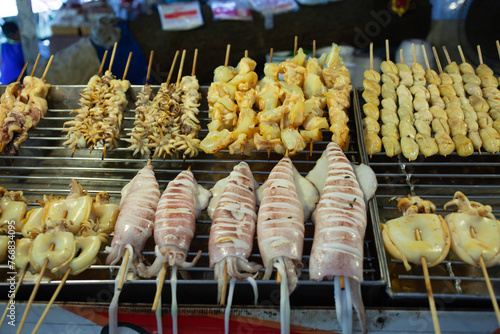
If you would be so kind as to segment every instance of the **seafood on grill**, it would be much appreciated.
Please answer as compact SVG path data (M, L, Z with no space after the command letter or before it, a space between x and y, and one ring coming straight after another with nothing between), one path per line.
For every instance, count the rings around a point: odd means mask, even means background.
M364 307L361 297L361 283L363 279L363 244L367 221L366 214L366 203L374 194L377 187L376 177L372 170L366 165L354 168L336 143L330 143L312 171L307 176L320 190L321 196L313 215L315 230L309 266L310 279L317 281L328 279L334 280L337 317L342 324L343 332L347 333L352 330L352 310L350 304L356 310L363 332L367 332ZM354 172L357 168L359 173Z
M211 205L216 207L211 216L212 222L209 240L209 251L210 267L214 268L214 277L218 282L218 290L217 299L220 304L223 298L223 284L225 284L225 274L230 281L229 298L225 314L225 322L226 332L228 332L229 316L235 280L247 280L254 289L255 303L257 299L257 288L254 278L262 266L248 260L253 247L257 217L256 204L256 195L258 184L255 180L247 163L241 162L233 168L229 176L219 181L220 185L216 184L213 192L218 196L214 196Z
M62 144L74 151L78 148L90 147L91 149L99 145L103 146L105 150L117 147L123 118L123 114L128 102L126 92L130 86L129 80L120 80L115 78L109 69L102 77L95 75L88 82L87 87L83 89L79 102L80 108L72 111L76 114L74 120L68 121L64 124L67 140Z
M28 131L32 128L36 127L40 120L46 115L48 108L46 97L50 86L44 79L38 78L31 76L25 76L20 90L19 88L19 82L15 82L8 85L5 91L0 98L0 152L4 151L7 155L15 155L19 147L28 137Z
M174 332L177 332L177 301L176 297L177 268L188 268L194 266L201 255L201 250L191 262L186 261L188 251L195 233L195 223L202 210L207 206L211 193L198 184L190 169L179 173L167 186L159 200L154 217L154 224L153 228L155 244L155 252L156 258L152 265L148 267L141 261L136 265L139 276L145 277L158 276L157 285L163 284L159 274L162 270L171 269L172 307L172 315ZM161 306L157 310L157 324L161 325Z
M134 150L134 156L138 154L142 156L153 154L153 157L166 157L167 154L173 156L176 152L184 157L194 157L198 155L199 144L198 133L201 128L198 117L201 95L199 91L199 83L195 76L183 76L178 85L174 84L162 83L158 92L153 98L152 90L150 85L145 85L139 93L136 104L134 127L125 140L131 144L128 148Z
M14 245L15 241L15 231L20 232L20 223L27 210L27 200L24 196L22 191L9 191L2 187L0 187L0 262L4 262L8 258L11 260L13 254L9 253L8 254L9 244Z
M451 236L451 249L465 262L474 266L479 266L480 257L483 258L485 266L493 266L500 263L500 223L492 213L491 206L471 201L461 192L457 191L454 195L453 199L444 205L445 210L451 207L457 206L457 212L452 213L445 216L445 220L449 228ZM471 229L475 230L473 237Z
M193 174L189 169L178 174L175 179L169 182L158 203L155 214L153 230L155 242L155 252L156 258L154 262L150 267L146 267L143 263L139 263L138 272L141 277L147 277L156 276L164 263L170 267L175 266L182 268L188 268L195 265L200 255L196 256L190 263L186 261L187 254L192 240L194 236L196 219L207 205L211 195L210 191L198 184Z
M398 218L393 219L381 224L382 233L385 249L395 258L402 261L407 271L411 269L410 263L421 264L421 258L424 257L429 267L435 266L445 259L450 249L451 239L447 224L441 216L436 214L436 206L431 202L418 197L409 195L410 196L398 199L398 210L402 212L403 216ZM422 239L416 237L416 229L420 234Z
M125 254L128 245L132 247L133 253L129 255L137 262L142 256L142 251L147 240L152 234L155 214L160 197L159 186L154 173L152 165L147 165L141 169L127 185L122 190L121 194L120 211L114 229L114 236L111 243L111 246L106 248L109 253L106 259L106 264L115 264L119 262Z
M305 229L304 224L306 218L297 190L297 183L294 177L294 167L289 157L284 157L275 165L266 181L259 189L261 191L259 208L257 220L257 233L259 250L262 258L263 264L266 269L263 279L269 279L273 268L277 268L279 274L281 278L281 305L280 309L282 330L289 333L290 322L289 296L295 289L302 266L302 255Z

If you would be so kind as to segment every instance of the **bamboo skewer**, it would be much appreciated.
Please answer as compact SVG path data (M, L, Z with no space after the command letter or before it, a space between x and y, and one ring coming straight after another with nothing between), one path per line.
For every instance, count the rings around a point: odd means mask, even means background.
M370 70L373 70L373 64L374 66L373 60L374 56L373 58L373 43L370 43L369 51L370 63Z
M38 277L27 304L22 318L17 331L16 334L20 334L21 333L27 318L28 314L38 290L45 271L48 265L49 259L47 256L42 266ZM54 249L55 245L53 243L48 251L52 251Z
M197 64L198 49L196 48L194 52L192 68L191 76L195 77L196 64Z
M500 311L496 296L492 286L491 281L484 262L483 255L481 254L479 258L479 262L485 281L488 290L492 303L499 326L500 326ZM475 231L473 227L471 226L470 228L471 235L475 240L476 236Z
M313 55L312 53L313 58L316 58L316 40L313 40Z
M425 45L423 43L421 46L424 57L424 59L427 70L431 70L430 64L428 58L426 51Z
M386 61L390 61L389 43L389 40L387 39L385 40L386 50Z
M114 45L111 56L108 70L111 72L112 72L112 67L114 60L115 55L117 46L117 42L115 42Z
M298 36L296 35L294 39L294 43L293 56L296 56L298 45Z
M124 259L123 259L121 267L124 269L122 270L121 270L119 279L118 280L117 288L118 290L122 290L124 283L126 274L127 274L126 269L128 265L130 254L130 252L128 248L126 248Z
M269 63L272 63L273 59L273 48L270 48L270 58ZM267 153L268 159L270 159L271 151L270 147L269 149L268 147Z
M146 77L146 81L145 85L148 85L151 71L152 63L154 55L154 51L152 50L151 49L150 55Z
M40 59L41 58L41 54L39 53L37 56L34 66L30 75L31 76L33 77L35 73L37 67Z
M226 301L227 288L228 280L227 264L225 264L224 270L223 283L221 295L220 305L225 305Z
M174 56L174 57L169 73L166 81L166 85L168 85L169 84L173 73L173 69L175 68L176 61L179 54L179 50L177 50Z
M437 314L437 312L431 284L429 272L428 273L427 261L423 255L421 258L421 263L424 275L425 284L427 292L430 307L434 328L436 334L440 334L441 332ZM415 229L415 236L417 241L422 241L421 235L419 229Z
M417 63L415 50L415 46L413 42L411 45L412 49L412 55L414 64L415 63Z
M439 58L436 48L436 47L433 46L432 48L435 58L436 63L438 67L439 73L442 74L443 72L441 64Z
M103 57L101 61L100 67L97 75L100 76L101 76L102 72L105 62L106 59L108 54L108 50L105 50Z
M27 268L25 268L21 273L15 289L12 295L7 303L5 310L0 320L0 329L2 325L3 324L8 312L9 308L9 306L15 298L20 287L23 281L27 271Z
M125 80L126 79L126 75L127 75L130 63L131 62L132 52L130 52L127 61L124 72L122 80Z
M31 334L35 334L37 332L55 300L71 272L71 268L68 268L65 273L61 281L55 291L52 297L46 307L44 311Z
M496 40L497 51L499 55L499 59L500 57L500 41L498 40Z
M155 296L151 310L156 311L159 305L159 303L161 296L162 290L164 283L167 271L167 263L165 262L162 267L160 273L158 277L158 286L156 291Z
M42 78L41 76L41 80L44 80L47 74L53 60L54 56L55 55L51 55L43 73Z
M461 59L463 63L467 63L463 53L462 49L460 45L458 45L458 48Z
M25 66L24 64L23 68L20 73L16 81L16 82L20 82L23 75L26 69L29 62L25 62Z
M482 65L483 63L482 51L481 50L480 45L477 45L477 50L480 64Z
M224 66L227 67L229 62L229 58L231 45L229 44L228 44L226 49L226 53L225 58Z
M448 52L446 46L443 46L443 50L445 54L445 56L447 60L448 64L452 64L450 63L452 62Z
M178 86L181 80L182 76L183 68L186 52L185 48L182 53L182 54L179 67L177 79L176 84L176 86Z

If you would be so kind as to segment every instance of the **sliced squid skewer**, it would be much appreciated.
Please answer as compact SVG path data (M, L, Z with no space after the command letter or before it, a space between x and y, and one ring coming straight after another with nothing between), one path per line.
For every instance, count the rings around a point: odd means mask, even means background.
M255 225L257 220L256 205L256 189L258 184L254 179L247 163L241 162L233 168L228 178L221 180L225 185L220 196L214 197L213 201L217 202L212 218L212 224L210 232L209 247L210 267L214 267L215 278L218 282L218 302L224 301L223 290L226 280L226 271L231 280L229 298L225 314L225 332L228 333L228 329L230 310L234 288L234 279L243 280L251 280L262 266L248 261L252 249L255 232ZM255 297L258 291L253 284ZM218 189L217 185L213 188Z
M114 295L109 308L109 325L110 333L117 333L118 330L117 323L118 300L124 278L131 267L132 262L136 263L142 257L141 253L146 241L151 235L153 231L153 221L160 195L159 187L153 171L153 166L147 164L122 190L122 199L120 205L120 210L115 227L115 231L111 246L105 249L110 252L106 260L106 264L117 264L123 257L123 262L116 278ZM132 257L131 261L128 260Z
M295 289L302 264L302 257L304 234L304 212L298 195L294 177L292 161L288 157L284 157L273 169L269 175L268 179L262 186L262 197L258 214L257 232L259 249L266 271L263 279L270 279L273 267L277 268L282 280L281 287L281 333L290 333L290 317L289 296Z
M175 179L168 184L159 201L155 214L154 223L154 237L156 245L155 250L156 258L153 264L148 268L141 263L137 265L137 270L140 276L149 277L156 275L160 272L160 277L163 277L159 283L158 288L153 308L155 310L161 309L156 301L160 297L167 265L172 268L172 277L176 276L177 267L184 268L192 267L200 257L201 251L191 262L187 262L186 259L195 230L196 219L204 208L207 206L210 196L210 192L197 183L192 172L189 169L178 174ZM177 304L173 294L172 294L172 305ZM174 331L178 330L174 325ZM161 318L157 320L161 322ZM177 319L173 319L175 323Z
M311 254L309 271L311 280L334 279L336 311L338 319L342 326L343 333L352 332L353 312L353 306L356 311L364 333L366 333L366 324L364 308L361 296L361 283L363 279L363 241L367 223L366 212L365 196L358 182L353 168L341 149L334 143L330 143L323 156L308 177L315 176L316 183L325 185L321 188L321 197L314 213L315 233ZM367 200L373 195L374 191L367 189ZM376 187L376 179L369 182Z

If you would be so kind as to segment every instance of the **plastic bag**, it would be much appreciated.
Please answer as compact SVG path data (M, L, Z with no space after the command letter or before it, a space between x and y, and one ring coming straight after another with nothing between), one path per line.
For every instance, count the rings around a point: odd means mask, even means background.
M246 2L239 0L215 0L209 2L213 13L213 20L228 20L251 21L252 17L251 11Z
M158 9L163 30L173 31L190 30L202 26L204 22L201 12L199 1L193 1L191 2L178 2L167 4L159 4Z

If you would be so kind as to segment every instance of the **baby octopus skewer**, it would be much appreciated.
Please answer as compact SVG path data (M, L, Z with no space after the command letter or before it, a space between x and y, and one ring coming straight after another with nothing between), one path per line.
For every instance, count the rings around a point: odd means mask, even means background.
M218 282L218 302L224 305L225 294L222 289L225 287L227 275L231 278L230 284L229 297L225 314L225 332L229 333L229 318L233 292L236 279L241 280L248 280L254 289L255 303L257 299L257 287L253 277L262 266L247 261L251 253L255 231L255 226L257 218L256 207L256 189L258 185L254 179L247 163L242 162L235 166L229 176L216 184L212 191L215 195L212 200L211 207L215 206L215 210L211 213L212 223L210 232L209 245L210 267L214 267L215 278Z

